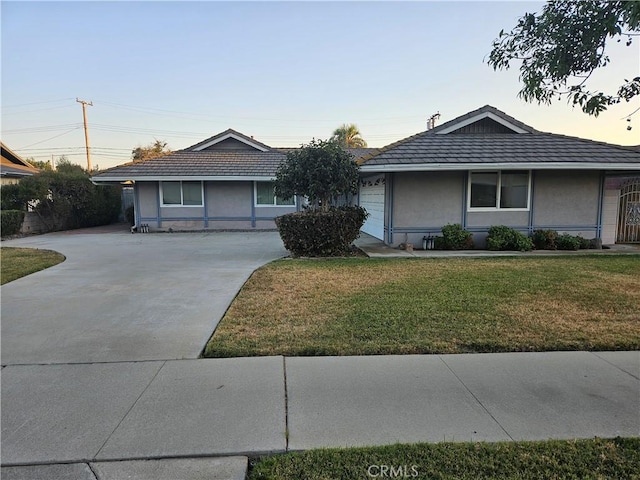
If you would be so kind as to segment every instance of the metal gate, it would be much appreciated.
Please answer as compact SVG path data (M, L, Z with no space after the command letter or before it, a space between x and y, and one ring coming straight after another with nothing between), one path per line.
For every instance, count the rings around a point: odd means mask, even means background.
M640 243L640 178L634 178L621 186L620 195L620 204L618 222L617 243Z

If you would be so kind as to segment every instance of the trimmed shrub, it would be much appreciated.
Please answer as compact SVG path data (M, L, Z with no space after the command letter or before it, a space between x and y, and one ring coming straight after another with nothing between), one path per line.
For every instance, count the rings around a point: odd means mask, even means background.
M556 240L558 236L557 231L553 230L536 230L533 232L532 239L534 248L538 250L556 250L557 248Z
M358 237L360 229L368 215L363 207L341 207L333 208L326 212L310 210L286 214L274 219L286 249L290 251L293 256L337 256L349 254L351 243Z
M443 239L443 249L452 250L460 250L473 248L473 238L471 233L463 229L460 224L448 224L442 227Z
M579 250L581 242L578 237L568 234L563 234L558 236L556 242L559 250Z
M19 233L21 227L24 220L25 212L20 210L3 210L0 212L1 218L1 234L4 238L4 236L14 235Z
M487 238L487 248L490 250L529 251L533 249L533 242L530 238L511 228L506 226L492 226L489 230Z

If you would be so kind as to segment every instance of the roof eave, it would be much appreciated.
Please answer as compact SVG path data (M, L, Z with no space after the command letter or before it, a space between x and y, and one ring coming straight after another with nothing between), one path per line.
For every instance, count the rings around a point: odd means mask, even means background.
M183 175L153 176L128 175L126 176L104 176L92 177L91 181L95 183L109 183L129 181L137 182L176 181L271 181L275 179L275 174L271 176L265 175L257 176L259 175L244 176L240 175L216 176L187 176Z
M530 170L615 170L640 171L640 163L611 162L607 163L603 162L505 162L479 163L468 163L433 163L409 164L362 165L359 170L364 173L369 172L375 173L394 172L446 171L483 170L509 169Z

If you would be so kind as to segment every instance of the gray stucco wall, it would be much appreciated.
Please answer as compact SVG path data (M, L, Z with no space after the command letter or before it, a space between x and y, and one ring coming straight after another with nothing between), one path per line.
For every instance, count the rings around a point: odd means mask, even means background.
M598 222L598 211L600 199L600 173L584 171L537 171L535 175L534 210L534 224L543 228L552 228L560 230L567 227L594 225Z
M296 211L296 207L267 207L255 206L253 194L254 190L253 182L248 181L221 182L204 182L204 200L205 206L197 207L167 207L159 206L158 182L137 182L135 187L139 206L139 223L148 224L152 230L168 230L169 228L186 230L219 229L233 229L246 230L275 229L275 224L273 219L277 216Z
M387 228L392 227L392 247L407 242L413 243L415 248L422 248L422 237L428 234L439 235L443 225L459 223L474 233L474 241L479 248L483 248L487 230L493 225L507 225L527 233L537 229L550 229L591 238L598 236L601 205L601 171L572 171L532 171L531 210L523 211L500 210L479 212L468 210L466 203L468 172L423 172L397 173L393 175L392 195L386 202L391 205L392 213L387 219Z
M466 172L412 172L410 173L397 173L393 175L393 199L391 204L393 209L393 245L408 241L420 249L422 243L422 237L428 233L439 234L440 228L448 223L462 223L463 188Z

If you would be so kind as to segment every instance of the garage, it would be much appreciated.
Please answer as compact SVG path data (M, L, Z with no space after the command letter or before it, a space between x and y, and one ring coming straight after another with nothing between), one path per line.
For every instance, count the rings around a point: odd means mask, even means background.
M384 240L384 216L385 194L385 175L380 175L365 177L360 180L360 187L359 196L360 206L364 207L369 214L369 216L361 229L361 231L381 240Z

